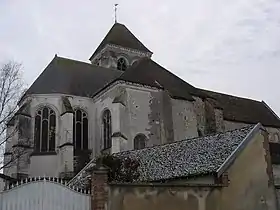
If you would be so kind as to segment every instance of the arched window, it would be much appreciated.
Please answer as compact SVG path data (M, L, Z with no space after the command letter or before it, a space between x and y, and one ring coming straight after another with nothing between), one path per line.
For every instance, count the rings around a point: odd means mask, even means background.
M134 139L134 149L142 149L146 147L146 143L147 139L145 135L143 134L138 134Z
M111 140L112 130L111 113L109 110L105 110L103 113L102 118L103 135L103 143L104 149L110 148L112 144Z
M34 138L35 150L39 152L42 152L55 151L55 139L56 121L56 117L55 113L51 108L47 107L43 107L37 111L35 118L35 125Z
M74 110L73 125L73 135L74 149L77 150L87 150L88 148L88 118L86 112L80 109L76 109Z
M125 71L127 68L127 63L125 59L126 58L119 58L117 64L117 69L120 70Z

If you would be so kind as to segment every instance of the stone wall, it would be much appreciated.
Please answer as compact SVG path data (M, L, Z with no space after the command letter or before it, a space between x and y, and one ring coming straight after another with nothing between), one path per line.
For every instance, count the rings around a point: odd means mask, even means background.
M216 109L214 110L215 114L216 130L216 132L224 132L225 130L225 128L223 116L223 110L219 109Z
M167 210L172 209L181 210L214 210L218 204L216 194L221 187L217 185L197 184L162 184L140 184L142 183L134 184L129 183L125 184L108 184L108 170L102 166L93 169L93 172L91 180L92 202L92 210L104 210L108 209L113 210L127 210L131 209L140 210L145 210L149 209L158 210Z
M197 137L198 136L197 123L198 125L196 113L195 112L194 105L192 102L184 100L171 99L172 105L173 124L174 136L174 141L180 141L189 138Z
M200 98L198 97L194 97L195 101L193 102L194 104L194 110L196 114L197 122L197 128L198 136L202 136L205 135L205 126L206 122L205 113L205 105L204 101Z
M38 95L31 95L24 100L22 104L28 103L28 111L30 116L20 114L16 116L15 123L19 125L19 129L12 141L7 144L7 149L14 147L19 144L34 146L34 120L37 110L41 107L47 106L54 110L56 117L55 144L55 152L47 154L34 154L32 149L20 157L17 162L15 167L10 167L4 170L5 175L10 175L20 173L28 174L30 176L41 176L45 175L52 176L59 176L60 172L64 172L66 161L69 169L73 168L73 155L66 158L64 149L60 151L59 147L66 142L72 143L72 117L63 120L67 114L62 116L60 115L64 113L62 97L64 95L58 94L42 94ZM68 96L68 98L73 108L78 107L84 110L88 113L89 127L93 127L94 119L92 116L93 104L91 98L75 97ZM89 129L89 148L93 143L94 136L93 138L94 131L93 129ZM13 126L9 126L8 132L14 130ZM69 131L69 127L71 136L67 136L66 129Z
M146 57L150 58L152 54L150 53L144 53L137 50L125 48L120 46L114 45L106 45L95 57L90 60L93 64L101 66L107 68L111 68L116 69L117 67L117 61L120 57L124 58L129 66L133 64L134 62L139 60L141 58Z
M168 210L172 209L181 210L206 210L215 209L216 204L215 197L210 195L214 193L217 189L213 187L186 186L181 185L165 186L152 186L152 187L137 185L132 186L110 185L110 194L108 204L108 209L113 210L127 210L131 209L138 210L145 210L149 209L158 210Z
M160 101L156 93L153 94L149 91L144 91L140 89L128 88L127 87L128 97L127 103L129 112L129 133L128 138L132 140L129 145L129 149L133 149L133 140L137 134L142 133L148 137L148 141L145 145L150 146L157 145L161 143L161 116L160 118L161 112L158 108Z
M269 127L265 127L269 134L269 141L271 142L280 143L280 128ZM251 125L253 124L251 123L246 123L230 121L224 120L225 131L237 129Z
M216 114L215 109L211 103L206 99L205 101L204 99L204 103L205 111L204 109L205 117L205 134L211 134L216 133L217 128L216 121Z
M230 183L228 187L223 187L217 196L217 199L221 201L219 204L219 209L237 210L235 209L258 210L266 209L275 210L277 209L276 202L276 196L272 178L271 164L268 151L268 141L266 132L259 132L245 145L243 145L243 149L226 171Z

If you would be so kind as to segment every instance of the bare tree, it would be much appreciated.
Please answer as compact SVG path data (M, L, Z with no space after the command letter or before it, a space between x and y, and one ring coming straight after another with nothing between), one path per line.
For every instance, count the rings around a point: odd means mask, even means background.
M22 77L21 64L16 62L10 61L0 65L0 170L7 166L17 159L20 153L13 154L11 158L8 163L3 164L3 155L5 151L5 144L11 140L13 136L17 133L17 127L7 133L7 124L12 118L17 110L18 106L17 107L18 102L22 96L24 91L24 85Z

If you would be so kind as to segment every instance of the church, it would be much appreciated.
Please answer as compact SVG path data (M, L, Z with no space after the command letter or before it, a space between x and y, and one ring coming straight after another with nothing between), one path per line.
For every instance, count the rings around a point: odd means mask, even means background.
M249 132L242 130L246 127L252 128L257 125L267 131L270 148L271 158L274 168L274 175L280 174L277 164L277 160L280 142L280 119L264 101L258 101L197 88L175 75L152 59L153 53L123 24L115 23L90 57L88 63L61 57L56 55L24 94L19 103L19 109L12 119L7 124L9 134L18 127L18 131L6 145L5 158L6 163L11 160L13 151L25 151L14 163L4 169L4 175L18 179L39 176L59 177L70 179L77 177L86 165L95 157L101 154L121 154L126 151L141 151L146 148L156 148L162 145L178 145L169 149L176 153L175 148L185 148L177 143L183 140L207 138L207 136L220 135L233 132L235 137L242 135L243 140ZM230 141L223 141L225 145ZM221 138L215 137L217 141Z

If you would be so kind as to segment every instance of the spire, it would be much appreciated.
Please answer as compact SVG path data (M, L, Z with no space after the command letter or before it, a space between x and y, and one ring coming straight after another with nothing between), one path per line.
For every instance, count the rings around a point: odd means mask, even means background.
M149 49L144 46L132 33L125 25L119 23L115 23L105 37L101 43L97 48L90 58L90 60L108 44L118 45L119 46L132 49L138 50L142 52L147 52L152 53Z

